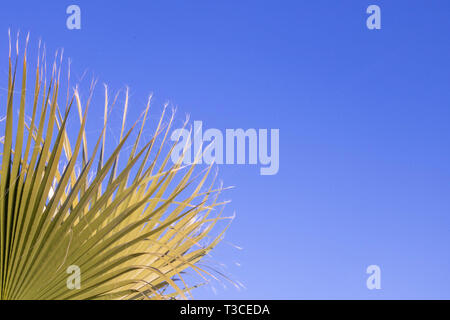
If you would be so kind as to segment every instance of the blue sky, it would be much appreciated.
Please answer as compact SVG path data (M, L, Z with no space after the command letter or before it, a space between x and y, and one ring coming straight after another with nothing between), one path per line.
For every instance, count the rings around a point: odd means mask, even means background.
M178 107L180 122L188 112L193 120L202 120L205 128L280 128L280 172L273 176L260 176L258 166L220 166L220 176L226 184L238 186L226 196L234 201L226 209L231 214L236 210L237 217L213 257L227 265L226 272L245 284L245 290L218 287L215 295L210 287L196 291L196 298L239 299L337 299L450 298L450 128L448 124L450 117L450 3L446 1L330 1L121 1L16 1L4 2L0 15L0 36L2 87L6 86L7 29L30 31L32 44L42 37L50 53L62 46L73 62L72 71L75 79L86 71L117 90L127 85L131 88L130 118L135 118L144 108L148 93L154 92L156 111L168 100ZM65 10L71 3L81 7L82 30L67 30ZM381 290L367 290L365 269L373 263L381 267ZM381 7L382 30L368 30L366 8L373 3ZM102 105L91 108L91 120L102 116ZM229 242L244 248L237 251Z

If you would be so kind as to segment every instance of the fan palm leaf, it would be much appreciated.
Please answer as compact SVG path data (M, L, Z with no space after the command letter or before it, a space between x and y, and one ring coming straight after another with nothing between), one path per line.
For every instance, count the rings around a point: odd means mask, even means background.
M191 288L183 278L184 271L189 270L205 280L215 276L199 267L198 262L219 243L226 228L212 234L219 220L226 219L222 215L224 202L219 202L219 195L224 188L215 186L215 178L210 179L211 165L198 173L194 165L185 166L180 162L170 162L170 154L176 143L171 145L167 142L174 115L165 124L165 107L154 134L142 147L142 140L150 105L150 98L141 118L139 130L136 123L126 131L126 117L128 105L128 90L126 95L120 139L108 156L106 152L106 130L110 110L117 100L108 101L108 89L105 85L104 119L103 127L90 154L87 144L89 136L85 130L92 93L84 104L77 86L68 97L65 110L61 112L59 101L62 58L53 63L50 80L47 84L44 56L39 49L33 91L27 91L27 44L23 56L18 118L14 117L17 66L19 58L13 63L10 41L8 83L4 130L0 176L0 299L157 299L188 298ZM72 291L67 284L69 266L76 266L81 271L81 287ZM75 107L80 119L79 131L72 135L68 129L69 115ZM27 104L27 95L31 92L33 102L31 108ZM131 152L124 152L124 146L131 142ZM124 154L124 161L119 162L119 156Z

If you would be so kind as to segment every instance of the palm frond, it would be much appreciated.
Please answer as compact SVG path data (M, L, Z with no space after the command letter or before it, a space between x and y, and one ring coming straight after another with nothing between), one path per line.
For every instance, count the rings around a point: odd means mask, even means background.
M84 102L77 87L67 97L65 111L60 111L59 96L62 59L53 63L51 77L47 84L43 54L39 48L32 97L32 106L27 106L27 52L28 36L23 56L18 118L14 117L17 65L18 57L14 63L10 48L7 96L1 159L0 182L0 299L168 299L189 297L191 288L183 278L183 272L189 268L206 281L211 273L199 267L198 262L219 243L228 224L211 238L212 232L220 220L228 219L221 214L225 203L218 200L223 187L215 188L215 178L209 179L211 166L197 173L195 165L185 166L180 162L170 163L170 154L176 143L171 145L167 142L174 118L173 112L168 122L164 124L166 107L151 138L142 146L143 133L149 113L150 99L141 117L141 125L137 131L137 122L127 131L125 122L128 105L128 89L125 95L125 107L119 141L108 156L106 150L106 130L110 111L117 98L111 103L108 99L108 89L105 85L104 118L103 127L89 155L86 125L92 95ZM71 291L66 284L68 267L75 265L81 270L81 288ZM75 135L68 131L69 116L74 108L78 112L80 123ZM131 142L131 152L124 152L124 146Z

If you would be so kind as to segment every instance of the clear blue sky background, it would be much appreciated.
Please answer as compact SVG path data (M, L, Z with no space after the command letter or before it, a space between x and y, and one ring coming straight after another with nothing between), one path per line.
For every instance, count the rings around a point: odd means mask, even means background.
M7 29L29 31L35 44L40 36L46 42L49 53L62 46L73 61L73 75L78 78L86 68L100 80L117 89L129 84L132 94L131 119L141 112L149 92L155 92L155 107L167 100L178 106L180 117L189 112L192 120L203 120L205 128L280 128L280 172L274 176L259 176L259 166L221 166L220 175L226 184L238 187L226 195L233 200L227 212L236 211L237 217L225 239L245 249L238 250L223 242L213 257L227 265L227 272L245 284L246 289L239 291L229 286L226 290L217 285L217 295L209 288L198 290L196 298L276 299L315 298L450 298L450 40L450 1L356 1L252 1L86 1L15 1L3 2L0 12L0 48L2 85L6 83ZM372 32L366 28L366 7L371 4L380 5L382 12L382 30ZM77 3L82 9L82 30L66 30L66 6ZM382 289L371 291L366 288L366 267L372 264L380 265L382 273ZM91 118L102 117L102 105L92 106Z

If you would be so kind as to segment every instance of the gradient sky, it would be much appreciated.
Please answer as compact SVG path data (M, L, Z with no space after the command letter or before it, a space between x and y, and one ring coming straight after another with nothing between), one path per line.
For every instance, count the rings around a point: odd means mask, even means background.
M30 31L32 44L42 37L50 53L63 46L66 57L71 57L74 79L86 70L115 89L131 86L130 118L136 118L144 106L149 92L154 92L156 111L167 99L178 107L180 122L188 112L193 120L202 120L205 128L280 128L280 172L274 176L259 176L259 166L220 166L220 176L225 184L237 186L225 196L233 201L226 209L230 215L235 211L237 216L223 243L215 250L214 259L225 264L227 273L244 284L247 289L237 290L228 285L226 289L215 283L216 295L210 287L197 290L195 298L236 299L309 299L450 298L450 23L450 1L361 1L357 0L329 1L205 1L122 1L15 1L4 2L0 11L0 69L2 88L6 86L7 29ZM366 29L366 9L371 3L381 6L382 30ZM74 3L81 7L82 30L66 29L66 7ZM372 264L380 265L382 290L366 289L366 267ZM94 105L89 119L102 117L102 105ZM241 246L239 251L230 244Z

